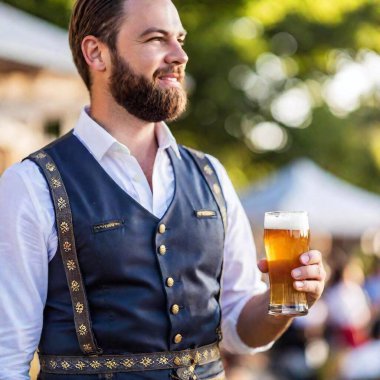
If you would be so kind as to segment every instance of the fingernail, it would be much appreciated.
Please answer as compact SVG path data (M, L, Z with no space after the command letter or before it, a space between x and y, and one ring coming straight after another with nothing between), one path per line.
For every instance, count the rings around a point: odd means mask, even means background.
M299 288L303 288L304 286L304 282L300 281L296 281L295 284L296 287Z
M303 264L307 264L310 260L310 259L309 255L303 255L301 258L301 260Z
M295 278L299 278L301 275L301 271L298 269L294 269L292 272L292 276Z

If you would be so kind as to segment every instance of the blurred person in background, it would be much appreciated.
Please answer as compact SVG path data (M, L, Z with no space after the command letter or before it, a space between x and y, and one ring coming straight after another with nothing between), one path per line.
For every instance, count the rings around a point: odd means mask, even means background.
M0 181L0 279L3 292L0 302L0 379L27 380L29 364L38 345L41 367L40 380L75 379L221 379L225 376L217 345L223 336L222 346L231 352L251 354L265 349L287 329L293 319L288 316L268 316L269 298L257 267L250 226L226 172L216 159L178 145L164 121L175 120L184 112L187 100L183 82L188 58L183 48L186 34L176 9L170 0L78 0L75 4L69 31L71 49L78 70L90 92L91 104L84 109L74 130L5 172ZM301 254L297 277L293 275L296 288L307 293L310 307L320 297L324 287L325 271L318 250ZM268 270L264 260L260 265L263 272Z
M319 379L319 372L321 367L326 363L329 352L329 347L324 337L326 322L328 315L328 311L326 303L321 299L310 311L307 316L300 318L296 318L294 322L284 334L279 341L275 343L269 354L271 358L271 372L275 375L276 379L287 380L315 380Z
M380 260L377 256L371 272L367 277L364 284L364 288L370 300L371 307L372 313L375 317L380 315Z
M341 267L336 268L331 277L331 282L324 296L324 299L328 307L328 325L329 337L333 346L342 347L355 347L365 342L368 336L368 326L371 320L371 311L368 297L363 287L364 277L363 271L359 264L354 260L350 260L348 263Z
M380 379L380 363L379 359L380 355L380 319L376 319L372 325L371 331L370 340L364 344L349 351L342 361L340 372L340 378L343 380L361 380Z

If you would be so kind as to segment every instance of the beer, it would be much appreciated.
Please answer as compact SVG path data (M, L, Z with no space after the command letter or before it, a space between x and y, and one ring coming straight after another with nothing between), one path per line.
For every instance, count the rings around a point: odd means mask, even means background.
M309 250L309 228L307 212L269 212L265 214L264 229L264 240L269 269L270 291L270 297L269 314L275 314L300 315L307 314L308 307L305 293L295 290L293 286L294 280L291 276L291 271L295 268L301 265L299 258L301 254Z

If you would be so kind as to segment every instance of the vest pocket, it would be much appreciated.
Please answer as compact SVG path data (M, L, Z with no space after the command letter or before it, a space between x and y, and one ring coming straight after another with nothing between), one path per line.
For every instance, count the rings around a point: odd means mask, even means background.
M92 227L93 232L96 233L112 230L117 229L123 227L123 226L125 222L124 220L112 220L110 221L105 221L105 222L94 225Z
M196 217L201 219L208 218L217 218L217 212L213 210L201 209L199 210L195 210L195 213Z

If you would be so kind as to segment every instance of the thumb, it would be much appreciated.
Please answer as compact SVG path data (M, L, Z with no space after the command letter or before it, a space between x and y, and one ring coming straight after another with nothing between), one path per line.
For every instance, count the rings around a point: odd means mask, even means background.
M259 269L262 273L267 273L268 271L268 263L267 259L262 259L260 260L259 260L257 265Z

